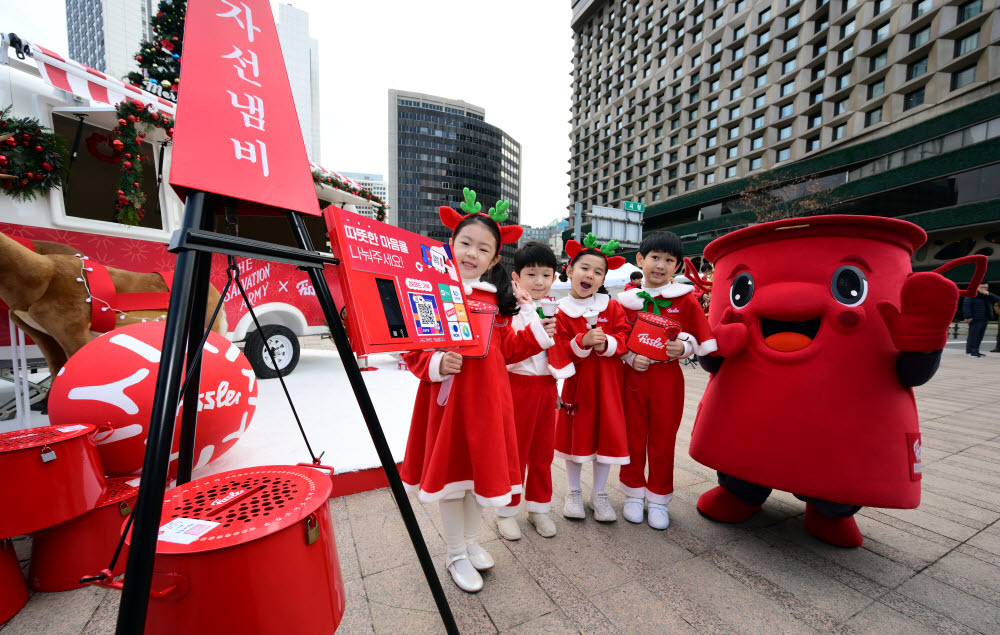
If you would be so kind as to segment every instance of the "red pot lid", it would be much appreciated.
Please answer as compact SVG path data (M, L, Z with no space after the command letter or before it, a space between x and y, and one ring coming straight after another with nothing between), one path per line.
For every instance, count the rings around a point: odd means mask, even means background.
M639 312L637 315L637 319L642 320L651 324L664 328L671 326L680 326L680 324L674 320L664 316L646 312Z
M318 509L324 514L333 487L327 473L308 467L278 466L261 466L230 471L195 480L166 492L161 519L157 553L162 554L194 553L237 546L280 531L298 523Z
M494 314L498 313L498 309L497 305L471 298L466 298L467 306L468 310L473 313L483 313Z
M9 452L55 444L92 433L97 428L88 424L71 424L73 425L47 426L12 431L0 434L0 452Z
M138 493L139 478L134 476L128 476L124 477L107 477L107 492L99 499L96 506L101 507L119 503L122 501L135 497Z
M729 233L709 243L704 250L704 258L712 262L735 250L755 244L793 238L838 236L871 238L897 244L911 254L926 241L926 232L915 224L898 219L873 216L841 214L821 216L789 218L755 225Z

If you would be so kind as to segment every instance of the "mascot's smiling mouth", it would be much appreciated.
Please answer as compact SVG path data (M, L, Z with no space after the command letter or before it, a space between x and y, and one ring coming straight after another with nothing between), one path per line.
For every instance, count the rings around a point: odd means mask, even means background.
M769 348L781 352L792 352L800 350L809 345L817 335L821 322L821 317L808 320L793 322L760 317L761 332L764 342Z

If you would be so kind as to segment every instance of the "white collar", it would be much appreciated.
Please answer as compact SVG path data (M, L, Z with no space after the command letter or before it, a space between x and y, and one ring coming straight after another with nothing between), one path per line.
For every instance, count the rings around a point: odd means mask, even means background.
M581 317L587 310L593 309L599 312L605 311L608 307L610 300L610 296L602 293L596 293L589 297L584 299L577 299L569 295L562 298L558 301L559 309L562 312L573 318Z
M638 293L645 292L653 297L674 298L684 295L693 291L694 287L690 285L679 283L669 283L659 287L652 288L644 286L642 289L632 289L618 293L618 301L625 307L631 310L643 310L646 301L638 297Z
M485 291L491 293L497 293L497 288L490 283L477 279L469 279L463 278L462 280L465 293L469 295L475 290Z

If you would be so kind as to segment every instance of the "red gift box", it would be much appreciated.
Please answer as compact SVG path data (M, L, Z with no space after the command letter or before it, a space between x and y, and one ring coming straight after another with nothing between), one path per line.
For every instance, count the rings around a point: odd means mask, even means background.
M630 333L627 346L630 351L657 361L668 361L667 342L676 340L682 329L679 323L669 318L651 313L642 312L637 314L636 321Z

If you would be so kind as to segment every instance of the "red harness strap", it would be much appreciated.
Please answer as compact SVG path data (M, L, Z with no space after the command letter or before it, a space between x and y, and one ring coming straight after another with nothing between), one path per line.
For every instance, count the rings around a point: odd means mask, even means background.
M88 280L93 298L92 307L91 330L101 333L111 331L115 326L116 312L168 309L170 292L130 293L118 293L105 266L86 260L89 265ZM172 282L172 272L155 272L163 278L169 290Z

